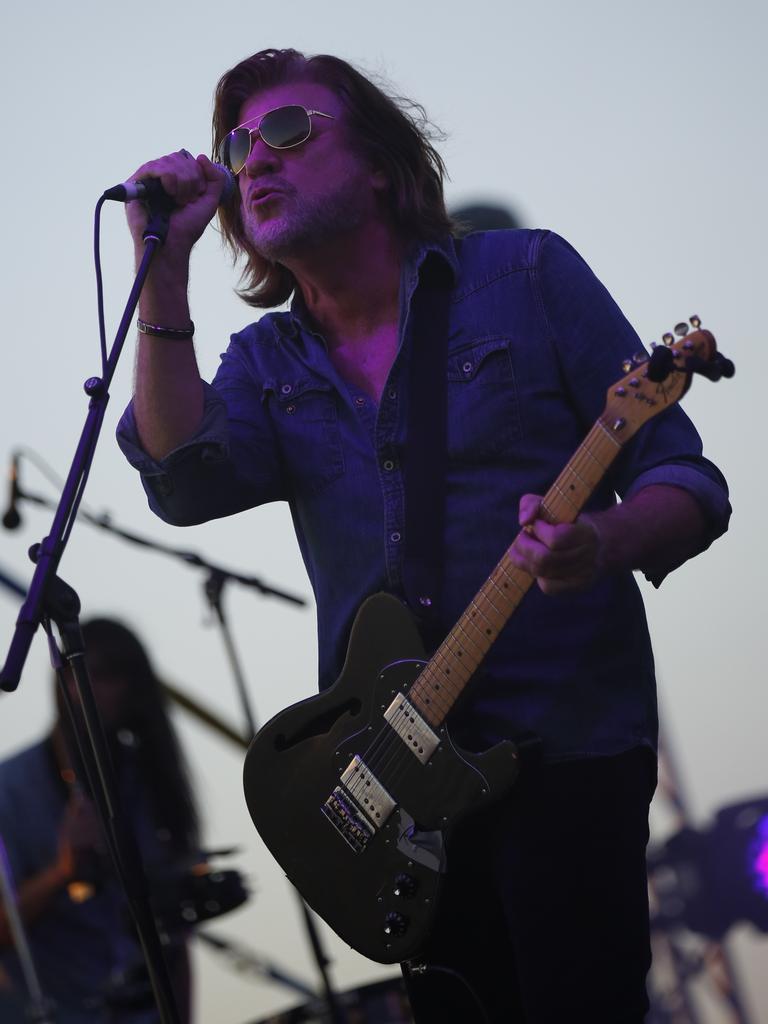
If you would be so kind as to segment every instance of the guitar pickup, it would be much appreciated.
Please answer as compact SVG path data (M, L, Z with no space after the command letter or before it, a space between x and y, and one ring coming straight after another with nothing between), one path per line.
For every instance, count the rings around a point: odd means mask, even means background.
M343 773L340 780L354 799L357 805L370 820L376 829L385 822L395 808L395 802L385 788L372 773L360 756L356 755Z
M384 717L401 738L414 755L425 765L440 742L439 737L404 696L400 693L392 702L385 712Z

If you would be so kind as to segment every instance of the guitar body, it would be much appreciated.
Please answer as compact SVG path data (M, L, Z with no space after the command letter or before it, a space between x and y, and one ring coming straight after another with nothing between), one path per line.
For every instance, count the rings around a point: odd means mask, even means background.
M504 742L479 755L462 752L452 744L444 725L435 731L440 741L428 757L408 729L396 728L383 715L404 694L424 668L425 656L417 629L407 609L392 595L378 594L366 600L355 619L343 673L330 689L280 712L258 732L245 758L244 779L247 806L262 839L308 904L351 946L374 961L393 963L414 957L425 944L434 918L445 861L444 844L447 833L465 814L501 797L511 787L519 771L515 744Z

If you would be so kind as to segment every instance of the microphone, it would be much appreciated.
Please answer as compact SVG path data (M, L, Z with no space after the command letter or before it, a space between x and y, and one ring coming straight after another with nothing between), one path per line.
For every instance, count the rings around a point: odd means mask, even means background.
M126 181L106 190L103 194L102 199L124 202L135 200L143 200L147 202L162 200L173 203L172 198L165 192L159 179L155 178ZM237 189L236 178L230 169L222 164L216 162L213 166L224 175L224 187L219 201L219 205L227 202Z
M17 507L20 494L18 484L18 474L19 458L18 453L13 453L9 473L9 499L7 508L3 516L2 521L3 526L9 530L14 530L18 528L21 522L21 518Z

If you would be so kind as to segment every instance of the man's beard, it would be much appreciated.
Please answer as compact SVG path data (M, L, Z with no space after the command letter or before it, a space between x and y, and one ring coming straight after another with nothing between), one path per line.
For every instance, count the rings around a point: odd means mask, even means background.
M274 216L257 223L254 219L246 225L246 231L253 246L260 256L272 262L286 262L304 252L318 249L332 240L353 230L361 224L364 218L360 204L356 200L359 194L356 188L346 187L323 195L303 196L295 192L277 201L285 206Z

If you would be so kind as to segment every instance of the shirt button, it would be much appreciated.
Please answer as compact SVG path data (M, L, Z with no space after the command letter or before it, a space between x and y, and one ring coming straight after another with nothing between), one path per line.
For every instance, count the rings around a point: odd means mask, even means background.
M289 394L293 391L292 385L288 384L283 384L281 388L281 392L285 395Z
M473 365L471 361L465 361L462 367L464 373L467 374L471 372L473 368Z
M396 531L390 534L390 540L394 543L398 543L401 539L401 533Z
M296 411L296 406L293 404L287 405L285 410L287 414L292 414Z
M383 467L387 472L391 471L395 468L395 464L393 460L388 459L383 462Z
M397 397L397 391L394 389L390 389L388 392L388 396L390 400L395 400Z
M355 405L359 407L361 407L365 405L365 398L359 396L355 398Z

